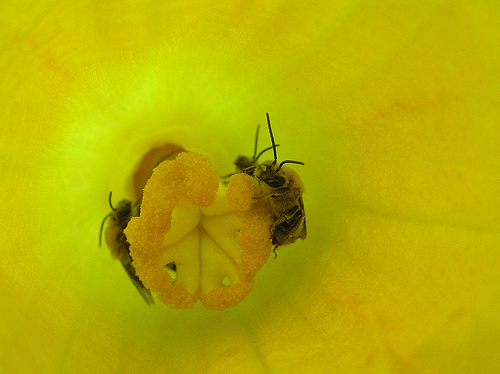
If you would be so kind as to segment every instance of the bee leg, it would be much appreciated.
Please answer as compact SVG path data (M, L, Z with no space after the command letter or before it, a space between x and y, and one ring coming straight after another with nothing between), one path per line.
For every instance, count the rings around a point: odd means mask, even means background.
M276 251L279 246L280 245L276 245L273 249L273 252L275 256L275 260L277 258L277 254Z
M261 193L261 194L257 196L253 196L253 200L255 201L265 197L271 197L275 198L275 197L272 192L270 193Z
M228 179L233 175L236 173L232 173L222 176L223 175L218 176L222 179Z
M274 231L275 225L273 224L269 226L269 229L270 239L272 239L274 235Z

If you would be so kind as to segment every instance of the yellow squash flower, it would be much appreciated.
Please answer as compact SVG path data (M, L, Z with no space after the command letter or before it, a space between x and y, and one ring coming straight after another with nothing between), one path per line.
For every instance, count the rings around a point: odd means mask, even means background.
M413 1L236 2L166 1L20 1L5 2L0 7L0 171L0 240L0 366L4 372L125 372L206 373L377 372L483 373L500 371L500 104L499 2ZM215 312L198 303L192 309L174 309L158 303L148 308L108 249L98 247L99 225L109 210L107 199L110 190L116 200L132 196L134 175L145 153L169 143L206 156L219 174L232 173L235 156L252 154L255 128L264 123L266 111L270 113L280 159L300 160L306 165L294 167L304 181L308 238L279 249L277 260L271 256L254 277L252 292L236 306ZM261 132L261 147L270 142Z

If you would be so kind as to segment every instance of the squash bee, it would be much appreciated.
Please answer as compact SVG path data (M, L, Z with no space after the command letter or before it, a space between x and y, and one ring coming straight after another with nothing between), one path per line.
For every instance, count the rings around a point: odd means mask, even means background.
M305 218L305 212L302 195L305 190L301 180L297 173L292 169L284 165L290 163L304 165L304 162L289 160L282 161L277 167L277 158L276 147L270 121L269 114L266 113L269 132L272 144L271 148L267 148L256 157L255 156L251 159L246 159L239 164L244 166L251 162L251 165L246 167L241 171L257 179L260 189L260 195L254 198L258 199L262 198L267 200L273 223L270 230L272 236L273 252L277 257L276 250L279 246L287 245L295 242L297 238L305 239L307 234ZM266 161L256 166L256 159L265 151L272 148L275 156L273 161ZM235 163L238 167L237 161L241 159L241 155Z
M105 221L110 217L112 221L108 226L105 232L105 239L113 257L119 260L132 282L148 305L155 304L150 291L145 287L137 275L131 258L129 249L130 245L127 240L124 230L132 217L139 216L140 205L139 202L133 204L130 200L124 199L119 202L116 208L111 203L112 194L110 191L109 198L109 204L112 210L103 220L101 225L99 241L99 248L101 246L102 233Z

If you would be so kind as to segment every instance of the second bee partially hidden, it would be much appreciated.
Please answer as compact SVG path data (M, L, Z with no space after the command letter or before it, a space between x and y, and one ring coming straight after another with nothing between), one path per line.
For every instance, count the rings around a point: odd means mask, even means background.
M109 202L112 212L105 217L101 225L101 229L99 241L99 246L101 246L101 240L103 227L106 220L110 217L111 221L105 231L105 239L113 257L119 260L132 282L148 305L154 304L154 300L150 292L143 284L137 275L131 259L129 247L131 247L127 240L124 230L132 217L139 216L139 212L140 206L139 202L133 204L130 200L124 199L119 202L115 209L111 202L112 193L110 193L109 198Z
M241 155L235 162L237 169L241 168L243 172L251 176L257 180L260 190L259 196L254 197L257 199L264 199L268 205L270 214L273 222L270 231L274 247L273 251L276 257L276 249L281 246L290 244L295 242L298 238L305 239L307 234L304 205L302 195L305 191L304 186L298 174L292 169L284 164L290 163L303 165L301 161L285 160L277 165L277 154L276 150L277 146L274 141L269 115L270 114L266 113L269 132L272 144L272 147L264 149L259 155L272 148L274 153L274 160L263 162L257 165L255 153L253 158L245 158L246 163L240 162L244 169L238 164L238 160L242 160Z

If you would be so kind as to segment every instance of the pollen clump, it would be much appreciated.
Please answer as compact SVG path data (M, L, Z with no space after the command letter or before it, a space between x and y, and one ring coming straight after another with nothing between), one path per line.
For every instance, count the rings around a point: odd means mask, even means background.
M134 267L145 287L156 293L162 302L174 308L190 308L199 300L209 309L222 310L238 304L250 293L255 275L268 258L271 250L270 230L271 222L267 210L256 197L258 187L251 177L241 173L233 175L228 187L219 181L219 176L206 157L196 153L185 152L179 154L175 160L164 161L155 168L143 191L143 198L139 217L132 218L125 230Z
M257 183L254 178L249 175L245 173L236 173L231 176L230 183L228 187L227 196L228 202L230 206L237 209L242 211L246 211L252 206L255 201L254 196L258 196L259 188Z
M202 155L197 153L184 153L179 155L176 159L178 166L184 173L184 184L187 197L197 206L206 208L214 203L219 185L219 178L218 174L210 163L208 159Z

